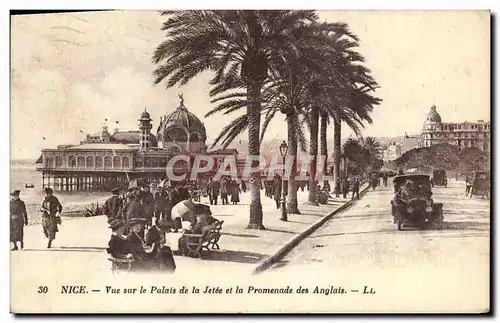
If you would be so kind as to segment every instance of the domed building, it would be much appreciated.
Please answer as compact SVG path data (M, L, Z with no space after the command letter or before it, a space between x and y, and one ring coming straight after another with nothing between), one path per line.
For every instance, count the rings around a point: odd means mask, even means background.
M198 117L186 108L182 95L180 95L180 104L174 111L161 117L155 134L151 132L153 128L153 120L149 112L145 109L138 118L138 130L122 131L115 129L112 135L108 130L108 125L104 124L100 133L91 135L87 134L85 140L77 145L60 145L54 149L44 149L37 162L37 171L42 172L42 187L51 187L58 190L108 190L114 187L127 185L132 178L146 178L156 182L166 178L168 168L176 175L186 174L188 179L197 155L209 155L213 160L211 171L200 174L197 179L207 180L219 167L223 159L229 156L237 157L238 153L235 149L227 149L208 152L206 142L207 138L205 126ZM237 162L238 169L245 164L245 160ZM187 179L182 180L170 179L173 183L186 181ZM170 162L174 156L182 157L176 159L174 164Z
M486 122L482 120L475 122L443 123L435 105L433 105L430 109L423 124L422 131L418 143L418 147L429 147L433 145L445 143L457 146L461 148L475 147L485 151L490 151L490 122Z
M160 122L157 131L156 138L158 143L158 147L172 151L196 153L203 153L207 151L206 140L207 139L205 126L198 117L189 111L184 104L182 96L180 104L175 111L165 116L160 118Z

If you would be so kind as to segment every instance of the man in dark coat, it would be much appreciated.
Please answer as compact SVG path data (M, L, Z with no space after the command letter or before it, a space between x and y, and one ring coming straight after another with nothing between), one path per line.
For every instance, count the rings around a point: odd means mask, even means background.
M280 208L280 204L282 191L282 181L280 176L276 176L274 181L273 188L273 194L277 209L279 209Z
M222 204L224 205L228 204L228 195L230 191L229 185L230 187L229 181L227 178L223 178L225 179L222 179L221 188L221 196Z
M219 195L221 186L220 182L215 180L211 180L209 184L209 196L210 204L213 205L217 205Z
M44 235L49 239L48 243L47 248L51 248L53 240L55 240L56 234L58 231L58 224L61 224L60 216L62 211L62 206L59 201L56 197L52 195L53 191L51 188L46 188L45 191L46 196L42 202L41 209L42 213L42 224Z
M18 250L17 242L20 242L20 249L24 249L23 235L24 237L24 225L28 225L28 220L25 203L19 198L20 192L19 190L15 190L15 191L11 193L10 210L10 219L11 217L10 226L10 240L14 245L12 250Z
M152 220L154 213L154 197L152 193L150 192L150 188L149 186L145 186L142 191L141 194L141 201L144 207L145 216L144 214L144 216L148 221L147 225L150 226L152 225Z
M120 199L119 194L119 190L120 189L116 188L112 190L112 192L113 196L107 200L106 201L104 205L103 213L108 217L108 223L109 223L114 219L119 216L119 212L123 205L123 201Z
M349 191L349 181L347 177L345 176L343 176L342 179L342 192L343 198L347 198L347 195Z
M356 199L360 200L359 199L359 189L360 183L357 177L354 177L352 187L352 198L353 200L356 195Z
M128 203L127 208L125 212L125 223L128 224L131 219L141 218L145 218L145 211L144 206L145 205L141 204L140 199L141 191L137 191L137 192L130 193L129 198L130 198L130 202ZM139 233L142 238L144 238L144 225L141 232Z

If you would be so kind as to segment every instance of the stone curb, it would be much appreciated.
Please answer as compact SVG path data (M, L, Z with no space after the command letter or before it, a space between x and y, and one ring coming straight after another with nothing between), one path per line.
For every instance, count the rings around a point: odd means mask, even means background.
M351 206L356 200L350 200L345 203L336 209L327 214L307 228L306 230L298 234L287 242L274 253L270 256L264 259L253 271L253 275L259 274L268 269L275 263L283 258L295 247L303 240L315 231L335 215ZM364 184L367 186L361 190L360 194L360 198L369 189L369 185Z

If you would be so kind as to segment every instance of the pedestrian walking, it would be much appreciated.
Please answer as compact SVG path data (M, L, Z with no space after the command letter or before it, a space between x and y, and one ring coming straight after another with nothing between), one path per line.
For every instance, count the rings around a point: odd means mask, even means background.
M273 194L277 209L281 208L280 207L280 203L282 191L282 181L280 176L278 175L277 175L274 180L273 189Z
M466 178L466 197L470 194L471 198L472 196L472 187L473 185L472 180L470 175L467 175Z
M342 179L342 192L343 198L347 198L347 195L349 191L349 180L345 175Z
M108 218L108 223L109 223L117 217L119 216L119 212L122 207L123 203L119 196L119 190L120 189L116 188L112 190L112 197L107 200L104 204L103 212Z
M47 248L51 248L53 240L55 240L58 229L58 224L61 224L61 220L60 216L63 208L61 204L57 198L53 194L53 190L50 188L45 188L45 197L43 201L41 206L42 216L42 223L43 231L45 236L48 240Z
M240 195L240 189L239 184L235 181L232 182L231 191L231 201L235 206L239 201L240 203L239 193Z
M208 190L210 205L217 205L219 193L220 193L220 189L221 185L219 181L213 180L211 179L209 183Z
M353 200L356 195L356 199L360 200L359 199L359 188L360 184L358 178L356 177L355 176L353 180L352 191L352 198Z
M228 195L230 192L230 183L228 179L226 178L222 180L221 187L221 196L222 204L224 205L229 204L228 199Z
M10 240L13 244L12 250L18 250L17 242L21 243L20 244L20 249L24 249L24 239L23 241L24 233L24 226L28 224L28 220L25 203L20 199L20 190L16 190L11 193L10 210L10 216L11 220L10 227Z

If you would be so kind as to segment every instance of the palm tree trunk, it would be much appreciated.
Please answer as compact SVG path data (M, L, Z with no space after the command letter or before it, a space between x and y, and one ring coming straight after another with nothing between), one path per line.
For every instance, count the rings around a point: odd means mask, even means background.
M287 120L288 149L287 155L293 158L293 163L291 167L290 175L288 179L288 185L287 206L286 206L288 214L301 214L298 208L297 189L296 179L295 179L297 171L297 154L298 150L297 135L296 129L295 129L292 115L288 115L286 120Z
M327 137L327 122L328 116L324 113L321 114L320 125L320 156L325 159L324 160L324 165L323 174L326 174L328 167L328 158ZM327 185L328 181L329 180L325 179L323 185Z
M319 110L313 107L311 111L310 118L310 150L309 148L311 158L309 170L309 189L308 204L313 205L317 205L317 186L316 181L317 165L318 143L319 114Z
M254 82L255 83L250 83L247 89L249 104L247 109L249 144L248 152L250 156L260 156L260 142L259 138L260 134L260 116L261 104L260 99L262 83ZM250 206L250 217L247 229L254 229L265 230L263 223L263 217L261 199L260 193L261 189L261 176L260 172L255 172L250 174L249 184L250 188L251 203Z
M340 172L341 150L341 121L337 116L334 120L334 173L334 177L335 193L337 197L340 195Z

